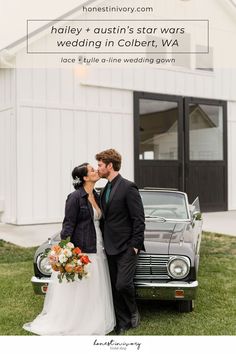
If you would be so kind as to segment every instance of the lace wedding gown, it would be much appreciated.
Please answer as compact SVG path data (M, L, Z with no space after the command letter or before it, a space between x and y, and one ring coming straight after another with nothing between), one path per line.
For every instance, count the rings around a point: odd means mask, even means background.
M115 325L115 316L113 306L112 294L107 261L103 246L103 241L99 225L99 221L100 217L94 208L94 221L97 239L97 254L88 254L91 262L87 268L90 274L89 278L78 280L69 283L65 280L60 284L57 277L57 272L53 272L44 303L43 310L32 322L24 324L23 328L28 331L41 335L104 335L112 331Z

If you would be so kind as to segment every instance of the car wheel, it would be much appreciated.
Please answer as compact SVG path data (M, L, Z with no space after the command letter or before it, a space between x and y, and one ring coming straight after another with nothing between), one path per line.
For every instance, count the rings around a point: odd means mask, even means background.
M185 313L193 311L194 307L194 301L192 300L181 300L183 301L178 301L177 303L178 307L178 311L181 313Z

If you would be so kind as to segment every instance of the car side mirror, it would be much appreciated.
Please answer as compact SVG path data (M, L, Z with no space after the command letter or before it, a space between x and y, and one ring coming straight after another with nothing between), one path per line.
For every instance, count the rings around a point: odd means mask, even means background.
M200 211L194 211L192 215L193 215L193 219L198 220L202 220L202 215Z

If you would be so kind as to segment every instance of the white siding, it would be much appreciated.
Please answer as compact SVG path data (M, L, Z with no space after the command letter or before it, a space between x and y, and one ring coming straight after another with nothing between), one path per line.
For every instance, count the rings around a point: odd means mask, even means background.
M15 150L16 149L15 142L15 107L14 103L15 99L14 82L14 70L10 69L0 69L0 167L0 221L5 222L14 223L16 220L16 186L17 174Z
M236 68L216 68L214 72L208 72L197 70L193 71L181 69L168 68L164 69L152 67L152 69L149 64L145 67L115 68L116 76L121 79L108 82L107 78L100 74L100 69L93 68L92 72L82 79L83 84L96 88L97 86L102 87L107 90L113 88L113 89L139 91L175 95L192 96L204 98L230 100L236 100L236 91L234 87L236 80ZM114 69L110 69L110 74L107 68L106 71L109 78ZM100 77L99 84L98 81L98 77Z
M104 149L113 147L119 150L123 156L123 167L122 172L124 176L133 179L133 126L132 103L132 92L128 91L87 86L82 86L74 70L36 69L17 69L18 95L17 140L18 181L17 204L17 224L56 222L60 222L63 218L65 197L72 190L71 181L71 171L74 166L86 161L96 165L95 154ZM113 80L120 81L113 76ZM105 183L100 181L100 185Z
M33 163L33 144L32 115L33 109L25 107L18 111L17 124L17 169L18 173L17 184L17 223L21 218L23 213L27 215L32 219L32 206L31 199L32 201L33 183L33 171L32 167ZM27 221L23 221L23 223L27 223Z
M32 142L32 172L33 170L32 177L33 181L32 190L32 213L31 217L35 217L35 216L39 219L44 219L47 215L47 153L47 139L45 134L47 125L47 120L46 113L44 109L36 109L33 111L32 118L33 129L32 133L33 137Z

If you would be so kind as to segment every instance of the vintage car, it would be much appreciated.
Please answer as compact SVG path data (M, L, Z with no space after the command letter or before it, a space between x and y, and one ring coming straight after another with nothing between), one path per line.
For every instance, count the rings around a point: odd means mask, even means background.
M139 254L135 277L134 281L136 290L136 295L138 299L170 300L176 301L179 312L189 312L193 310L195 300L198 286L197 276L199 264L199 256L202 228L202 221L198 197L190 206L186 193L174 190L166 190L160 189L149 188L140 190L145 212L146 227L145 230L145 252L141 251ZM45 249L50 248L52 244L60 242L60 234L58 233L40 246L35 253L34 262L34 270L35 274L32 278L33 287L36 294L45 294L48 284L50 281L51 267L47 259L44 254Z

